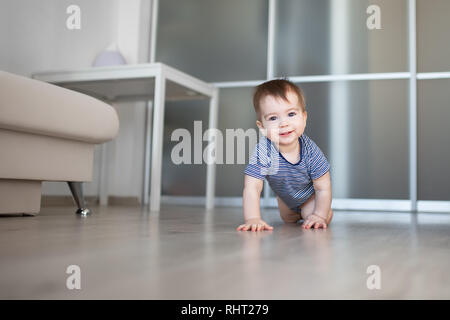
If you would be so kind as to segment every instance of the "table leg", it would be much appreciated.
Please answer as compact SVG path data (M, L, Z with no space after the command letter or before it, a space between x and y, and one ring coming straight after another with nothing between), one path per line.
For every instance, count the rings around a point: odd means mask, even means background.
M165 96L166 79L162 71L155 77L155 92L154 105L153 128L152 154L151 173L150 202L150 211L160 211L161 186L162 164L163 140Z
M146 107L145 137L144 158L144 178L142 192L142 202L145 206L149 204L150 180L150 167L151 141L152 119L152 115L153 101L148 101Z
M210 209L214 208L215 186L216 164L214 160L214 162L208 161L207 168L207 172L206 195L206 209ZM218 104L218 89L216 89L210 101L209 114L209 129L217 128ZM215 152L217 153L217 149Z

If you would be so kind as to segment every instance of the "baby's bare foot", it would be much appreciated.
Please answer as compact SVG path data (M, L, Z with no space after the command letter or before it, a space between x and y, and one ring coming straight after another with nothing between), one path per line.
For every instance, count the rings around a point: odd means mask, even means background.
M329 225L333 217L333 211L334 210L330 209L328 216L326 220L326 224ZM308 220L308 217L314 213L311 213L307 215L306 216L304 212L301 212L301 218L303 221L303 223Z
M327 227L326 219L323 218L315 214L312 214L307 217L307 219L303 222L302 226L304 229L308 229L312 228L317 229L321 228L326 229Z

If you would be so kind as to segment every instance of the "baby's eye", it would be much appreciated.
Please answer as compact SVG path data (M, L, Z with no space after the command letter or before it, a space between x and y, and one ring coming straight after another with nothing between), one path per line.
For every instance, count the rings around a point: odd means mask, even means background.
M290 112L288 115L291 117L295 116L297 114L294 112Z
M276 116L272 116L267 120L272 121L276 120Z

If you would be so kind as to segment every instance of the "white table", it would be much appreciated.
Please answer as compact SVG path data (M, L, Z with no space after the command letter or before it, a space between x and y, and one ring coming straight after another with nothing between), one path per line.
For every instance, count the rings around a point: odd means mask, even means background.
M145 64L125 65L109 67L97 67L73 70L34 73L32 78L54 84L95 97L108 103L124 101L147 101L147 112L146 131L144 181L142 189L142 201L146 206L150 202L150 210L159 212L161 197L161 183L162 161L163 133L165 101L201 99L210 98L209 113L209 128L217 128L218 98L218 90L215 86L211 85L178 70L161 63ZM214 208L215 164L207 164L206 201L206 209ZM102 155L100 179L100 203L105 206L108 200L106 162L106 143L102 148ZM151 182L150 179L150 143L151 145ZM150 201L148 196L150 190Z

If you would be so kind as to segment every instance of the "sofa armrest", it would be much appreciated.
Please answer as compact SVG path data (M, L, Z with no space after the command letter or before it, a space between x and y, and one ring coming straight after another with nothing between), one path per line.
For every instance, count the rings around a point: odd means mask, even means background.
M51 136L91 143L101 143L111 140L118 134L119 122L115 109L109 105L92 97L67 89L58 86L6 72L0 70L0 128L10 130Z

